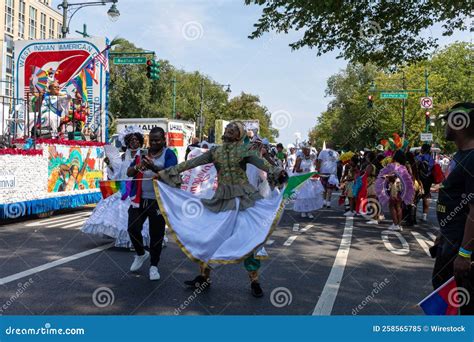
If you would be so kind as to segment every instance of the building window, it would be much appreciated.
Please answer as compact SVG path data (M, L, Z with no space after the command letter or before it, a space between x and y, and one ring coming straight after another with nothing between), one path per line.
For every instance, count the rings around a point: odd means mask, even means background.
M55 22L53 18L50 18L49 21L49 37L50 39L54 39L55 37Z
M9 33L13 34L14 13L14 0L6 0L5 3L5 31Z
M12 76L6 75L5 80L5 96L10 97L14 96L13 95L13 91L12 86L13 79Z
M58 22L57 25L57 30L58 38L62 38L62 24Z
M18 34L19 38L24 38L25 22L25 2L22 0L20 0L19 3L19 13L18 30Z
M46 39L46 14L42 13L40 15L40 39Z
M29 9L29 39L36 39L36 35L37 29L36 30L37 18L37 9L33 8L35 7L30 6Z
M10 55L6 55L6 73L12 74L13 68L13 57Z

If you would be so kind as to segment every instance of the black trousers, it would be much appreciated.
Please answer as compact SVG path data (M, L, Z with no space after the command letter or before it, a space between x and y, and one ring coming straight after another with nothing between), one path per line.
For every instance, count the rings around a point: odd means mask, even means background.
M454 271L453 264L460 246L460 242L455 242L449 241L442 237L440 243L438 246L436 259L433 271L432 282L434 289L435 289L442 285L454 275ZM474 315L474 270L470 270L472 271L464 278L457 280L457 287L466 289L469 294L469 301L467 304L460 307L460 311L461 315ZM459 297L459 301L466 302L461 297Z
M143 255L145 252L142 233L144 223L148 217L149 223L150 245L150 250L151 266L157 266L159 262L162 249L162 245L165 232L165 221L159 210L158 204L156 200L148 199L142 199L139 207L135 208L131 206L128 211L129 216L128 221L128 232L132 243L138 255Z

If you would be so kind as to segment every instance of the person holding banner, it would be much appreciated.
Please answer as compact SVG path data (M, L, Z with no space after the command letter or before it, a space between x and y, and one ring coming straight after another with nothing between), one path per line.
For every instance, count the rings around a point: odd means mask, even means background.
M271 186L286 181L287 176L285 171L270 164L258 156L257 151L249 149L249 145L244 144L246 133L243 123L235 121L227 125L223 137L223 145L214 147L200 156L159 172L159 182L155 182L156 196L165 219L183 252L192 260L200 264L200 274L195 278L184 283L189 286L207 289L210 285L211 264L226 264L243 262L250 279L252 296L261 297L263 293L258 280L258 270L261 262L253 256L265 242L277 224L284 208L283 195L277 191L267 198L263 198L257 189L249 183L246 172L246 164L252 164L266 172ZM175 188L180 186L182 181L180 175L184 171L209 163L213 163L218 173L218 186L212 198L198 198L189 193Z

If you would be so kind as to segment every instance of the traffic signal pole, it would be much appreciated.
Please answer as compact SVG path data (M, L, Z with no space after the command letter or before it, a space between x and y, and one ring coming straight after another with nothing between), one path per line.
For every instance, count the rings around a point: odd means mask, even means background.
M174 76L172 81L173 85L172 96L172 116L174 120L176 117L176 82L177 84L176 76Z

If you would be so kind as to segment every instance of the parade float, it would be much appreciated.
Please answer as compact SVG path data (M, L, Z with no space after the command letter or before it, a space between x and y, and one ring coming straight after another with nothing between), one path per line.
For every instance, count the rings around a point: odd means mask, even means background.
M107 119L109 66L108 65L108 43L106 38L15 41L14 97L10 103L8 115L2 118L4 129L2 133L9 147L0 150L0 220L35 214L50 213L56 210L72 208L98 202L101 198L99 182L106 178L104 161L105 155L104 146L108 140Z

